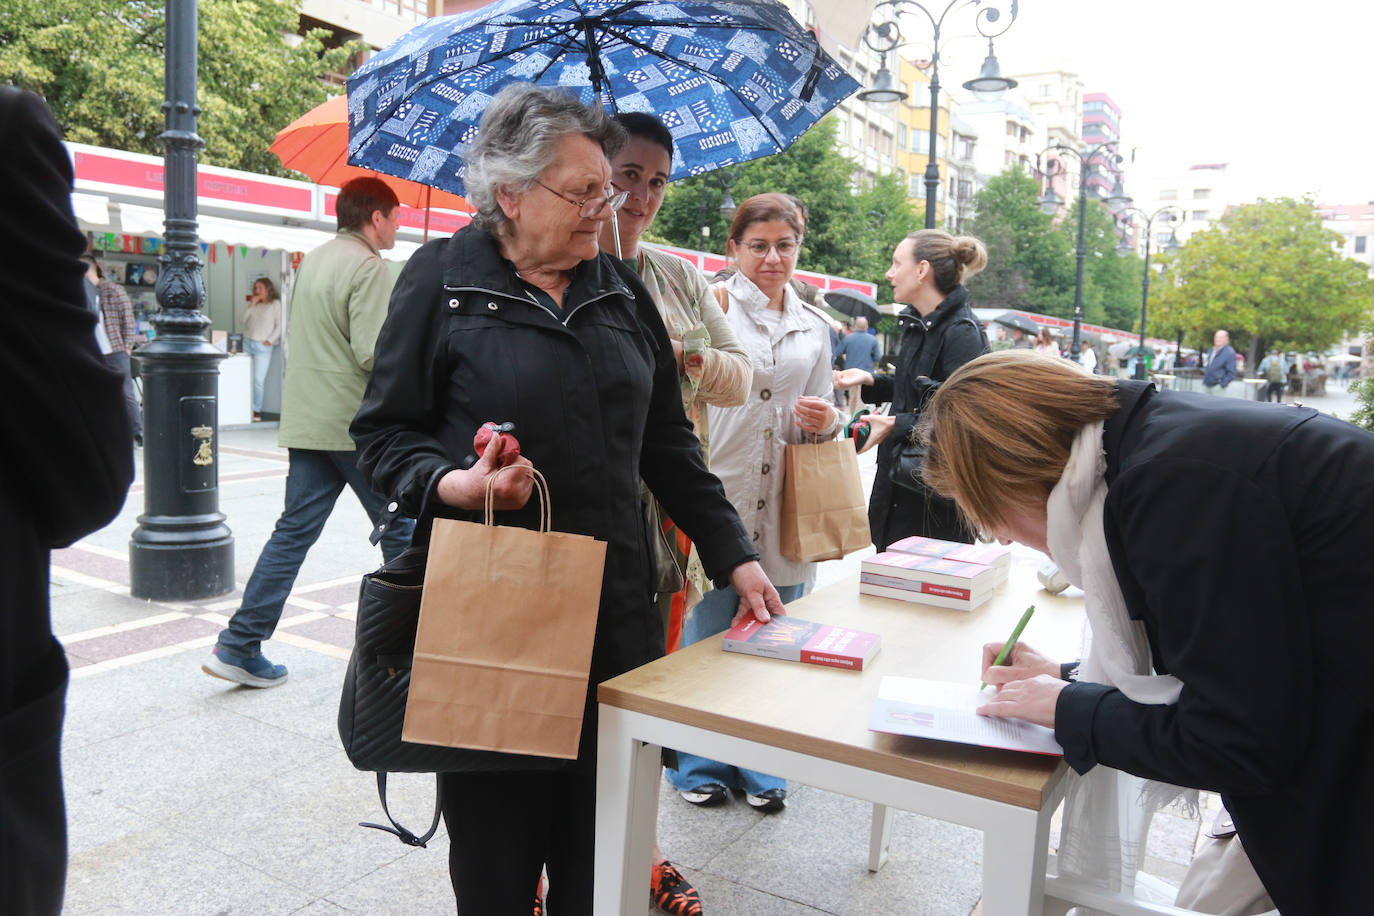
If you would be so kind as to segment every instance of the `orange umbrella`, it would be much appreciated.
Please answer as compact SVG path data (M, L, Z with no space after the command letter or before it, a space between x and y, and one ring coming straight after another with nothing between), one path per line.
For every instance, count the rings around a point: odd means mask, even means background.
M304 174L316 183L338 188L351 179L361 177L376 177L391 186L401 204L426 210L426 238L428 234L428 210L432 207L470 213L472 208L463 197L415 182L347 164L348 142L347 97L341 95L329 99L297 119L277 133L276 138L269 150L277 155L285 167Z

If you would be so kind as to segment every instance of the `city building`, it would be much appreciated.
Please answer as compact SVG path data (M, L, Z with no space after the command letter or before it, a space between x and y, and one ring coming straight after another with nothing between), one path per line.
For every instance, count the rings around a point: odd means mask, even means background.
M1083 84L1076 72L1060 69L1015 74L1022 97L1043 132L1043 149L1052 145L1063 145L1077 150L1082 146L1082 118ZM1080 168L1078 159L1071 156L1059 157L1047 153L1038 157L1037 167L1048 176L1049 183L1062 201L1069 202L1076 198Z
M1155 225L1155 245L1167 243L1170 233L1175 233L1179 244L1185 243L1194 233L1206 230L1213 222L1221 217L1229 206L1238 202L1227 162L1197 164L1178 172L1168 173L1148 181L1141 187L1133 189L1135 205L1149 214L1166 205L1176 206L1185 215L1179 223Z
M1081 122L1082 146L1086 149L1106 143L1113 144L1120 155L1121 128L1121 109L1104 93L1084 93ZM1088 159L1086 182L1089 196L1105 197L1110 194L1116 184L1120 167L1109 154L1099 154Z
M967 124L978 140L973 152L973 166L977 176L977 191L986 186L988 180L1004 171L1008 166L1017 166L1031 174L1035 173L1036 155L1046 146L1045 133L1038 120L1025 103L1019 86L995 101L961 97L956 106L957 116L962 123Z
M1319 204L1318 208L1324 227L1342 235L1342 252L1345 256L1362 263L1374 276L1374 201L1364 204Z

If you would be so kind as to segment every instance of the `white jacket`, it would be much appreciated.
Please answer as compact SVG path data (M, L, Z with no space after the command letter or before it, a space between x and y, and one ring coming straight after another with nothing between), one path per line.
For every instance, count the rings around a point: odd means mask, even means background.
M833 400L832 361L827 322L805 307L790 287L785 288L783 316L775 329L761 318L767 308L767 296L741 272L726 281L730 304L727 319L754 366L749 399L740 407L708 409L711 434L711 470L722 480L727 496L754 540L764 569L776 587L806 582L813 564L786 559L779 553L779 529L785 444L831 439L841 425L840 413L832 410L833 420L820 436L807 435L798 425L793 409L799 397L806 395Z

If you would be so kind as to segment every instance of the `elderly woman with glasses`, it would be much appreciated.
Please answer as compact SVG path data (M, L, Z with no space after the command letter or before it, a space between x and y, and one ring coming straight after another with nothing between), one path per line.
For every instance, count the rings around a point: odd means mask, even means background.
M499 438L473 458L473 436L485 421L512 422L522 451L516 466L536 466L547 479L552 499L552 529L603 539L607 552L579 754L573 762L516 757L493 771L442 775L443 811L450 839L450 871L460 913L503 914L527 911L543 865L549 876L549 909L560 914L591 914L595 811L596 683L662 656L664 640L639 489L640 475L696 545L708 574L740 595L740 611L765 619L782 605L757 560L759 551L709 470L683 409L674 350L654 302L632 270L598 249L598 234L624 196L611 193L609 158L625 143L625 132L599 108L588 108L560 90L517 84L501 91L488 106L466 158L467 197L478 208L472 224L449 239L430 242L412 257L398 280L378 343L370 385L352 428L364 472L408 514L418 518L416 542L426 541L432 517L480 519L485 483L502 459L506 444ZM539 521L528 472L502 474L494 483L499 524L536 528ZM500 613L500 595L474 599L473 613Z
M749 396L741 407L709 407L712 471L718 475L760 555L763 566L785 603L801 596L815 566L782 556L779 541L785 444L832 438L842 421L834 406L828 319L805 306L790 285L802 244L803 218L791 198L772 192L751 197L740 206L732 222L727 249L740 269L724 283L730 325L749 356L754 368ZM750 806L763 811L780 811L785 805L786 783L778 778L679 752L679 766L667 776L685 800L702 806L723 802L731 789L743 791ZM682 627L685 646L720 632L730 624L737 599L729 588L709 592L696 606Z

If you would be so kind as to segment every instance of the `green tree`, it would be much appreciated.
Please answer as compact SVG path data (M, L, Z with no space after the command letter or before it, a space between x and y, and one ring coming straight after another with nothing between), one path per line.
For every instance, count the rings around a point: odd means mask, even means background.
M1280 198L1244 205L1230 211L1209 230L1192 235L1183 249L1167 259L1157 298L1152 294L1152 323L1169 336L1182 332L1186 339L1207 347L1216 328L1229 330L1233 345L1248 352L1247 365L1258 366L1258 356L1271 346L1284 350L1323 351L1339 341L1343 333L1362 324L1374 303L1374 287L1363 265L1340 255L1340 234L1324 228L1311 199Z
M825 118L781 154L745 163L730 192L736 203L762 192L790 193L805 202L810 213L799 268L880 283L879 301L891 295L882 278L896 244L919 222L896 175L883 176L857 195L850 188L855 165L835 149L836 126L833 118ZM650 239L724 254L729 224L718 212L723 196L716 174L710 173L675 182L670 185ZM701 226L707 226L710 237L703 242Z
M1133 254L1123 257L1115 253L1118 240L1116 220L1101 201L1089 200L1084 225L1084 262L1083 307L1084 321L1124 330L1139 329L1140 285L1144 267L1142 258ZM1069 246L1072 258L1076 258L1079 202L1075 199L1059 228ZM1072 286L1070 286L1070 309L1063 317L1072 317Z
M0 79L44 96L70 141L161 155L165 28L165 4L143 0L8 0L0 6ZM279 129L325 99L330 92L321 78L344 69L361 44L326 49L327 31L315 28L292 46L300 19L294 0L200 0L198 29L198 103L202 109L198 130L205 142L202 163L281 175L287 174L268 148Z
M988 248L989 265L969 282L970 295L981 305L1023 309L1067 317L1071 309L1074 277L1071 245L1067 244L1062 233L1054 231L1052 218L1040 211L1037 203L1039 189L1035 180L1018 167L1011 167L992 179L975 198L975 214L970 231Z

